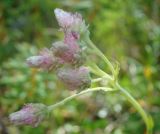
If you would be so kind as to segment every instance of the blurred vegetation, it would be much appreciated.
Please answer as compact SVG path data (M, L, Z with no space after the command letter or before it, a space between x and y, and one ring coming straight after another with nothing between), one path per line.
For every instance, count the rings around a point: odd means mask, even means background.
M53 13L54 8L58 7L67 10L80 12L90 25L91 37L95 43L107 56L113 62L117 61L121 64L120 79L120 83L129 90L130 93L135 97L145 110L153 116L154 122L154 134L160 134L160 81L160 19L160 1L158 0L107 0L44 0L30 0L26 1L18 0L1 0L0 3L0 86L0 133L5 134L145 134L145 126L140 116L136 111L119 93L108 93L108 94L97 92L92 95L85 95L67 103L63 106L54 110L52 115L47 119L37 128L33 128L26 126L16 127L8 122L8 115L13 112L19 110L23 104L31 102L41 102L48 105L52 104L66 97L70 94L56 79L52 73L40 72L36 70L28 68L25 63L25 59L31 55L37 54L40 48L47 47L54 41L64 36L58 31L58 26ZM101 61L99 61L100 68L107 69Z

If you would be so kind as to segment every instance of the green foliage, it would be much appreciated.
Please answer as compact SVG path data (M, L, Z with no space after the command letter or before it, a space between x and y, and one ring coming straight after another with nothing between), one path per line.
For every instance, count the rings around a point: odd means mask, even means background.
M97 45L111 61L117 60L120 64L121 68L120 73L120 82L124 87L128 88L130 93L134 96L145 110L153 116L154 122L154 134L160 133L160 125L159 121L160 107L160 78L159 74L160 68L160 4L158 0L137 0L133 1L123 0L95 0L91 1L87 0L78 1L74 0L59 1L43 0L14 1L8 0L2 0L0 3L0 62L1 66L0 71L0 127L2 122L5 125L2 128L7 130L9 134L41 134L45 133L52 134L103 134L107 133L116 134L140 134L144 133L145 127L139 115L119 94L109 93L110 94L96 93L91 96L86 95L77 99L67 103L63 106L55 110L51 116L47 119L37 128L25 127L27 126L19 127L14 126L8 122L7 118L9 114L19 109L23 104L31 102L41 102L48 105L55 103L66 97L70 94L56 79L52 73L43 72L28 68L24 60L31 55L37 54L39 49L50 45L57 37L61 39L61 33L57 33L57 23L54 18L53 10L56 6L67 10L80 12L90 25L91 37ZM105 70L109 69L101 61L97 61L98 65ZM102 112L107 115L102 117Z

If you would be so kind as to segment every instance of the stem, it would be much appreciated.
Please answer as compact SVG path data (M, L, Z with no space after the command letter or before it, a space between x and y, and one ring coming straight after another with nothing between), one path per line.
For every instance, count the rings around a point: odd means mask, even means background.
M62 105L71 100L74 98L75 98L83 94L95 91L100 91L101 90L106 92L111 91L115 91L115 89L103 87L97 87L95 88L89 88L78 93L72 95L57 103L52 105L48 106L48 110L51 111L55 108Z
M111 63L101 51L95 46L88 36L86 38L87 45L88 43L95 51L107 64L113 75L114 75L114 68L112 64Z
M89 66L90 71L94 74L103 78L110 79L108 80L113 80L113 78L109 75L103 71L99 68L98 67L96 68L92 66Z
M106 76L103 76L99 78L92 79L91 81L94 83L104 80L108 80L112 81L113 80L110 76L109 78L108 75L104 75Z
M127 99L135 108L140 114L142 117L146 125L147 129L147 133L145 134L152 134L153 122L151 117L145 113L145 112L138 102L123 88L117 83L115 84L117 85L115 85L117 89L119 89Z
M113 78L108 74L101 69L94 63L92 65L94 69L98 71L100 73L104 75L106 76L104 77L109 77L107 78L112 80Z
M107 74L105 72L105 74L100 72L94 68L90 66L89 67L90 71L94 74L98 76L104 77L103 76Z
M137 101L123 88L117 83L116 84L117 73L116 75L117 71L114 68L110 61L106 58L106 57L92 42L89 37L89 36L88 32L85 37L86 43L92 47L95 51L107 64L112 73L113 76L115 80L114 82L114 86L115 88L120 90L127 99L136 109L140 114L142 117L146 125L147 129L147 130L146 134L152 134L153 125L153 121L150 115L147 115L143 109Z
M97 79L92 79L92 83L94 83L99 82L103 80L103 78L95 78Z

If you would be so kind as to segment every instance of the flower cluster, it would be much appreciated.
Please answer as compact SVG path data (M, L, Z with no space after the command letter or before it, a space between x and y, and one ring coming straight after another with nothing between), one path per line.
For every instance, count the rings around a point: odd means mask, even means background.
M96 82L104 80L108 81L107 87L103 87L90 88L80 92L74 94L55 104L49 106L43 105L45 104L37 103L33 104L33 103L25 105L20 111L10 114L10 121L16 125L30 125L34 127L38 126L41 121L46 117L48 112L49 112L55 108L62 105L66 102L76 97L85 93L96 91L100 91L102 90L106 92L119 90L127 99L137 110L145 121L147 129L147 134L149 134L152 132L153 124L152 118L147 114L145 112L139 104L124 88L119 85L118 80L119 66L114 67L111 63L105 56L92 42L89 37L89 32L81 15L77 13L73 14L73 13L66 12L60 9L55 9L55 15L61 30L64 32L64 38L62 41L58 41L52 44L52 47L49 49L45 48L38 55L27 58L27 63L30 67L43 69L49 71L54 70L57 76L61 82L63 82L66 87L71 90L75 90L77 89L81 90L90 87L91 83L91 79L88 68L84 66L84 59L83 50L85 50L81 48L80 42L82 44L86 43L108 66L113 75L111 75L100 69L96 64L91 64L90 68L94 74L95 74L101 77L93 80L92 82Z
M84 59L82 48L80 46L78 42L79 42L81 34L87 30L87 27L81 15L77 13L74 14L66 12L60 9L55 9L55 15L59 25L60 25L61 29L64 33L64 39L61 41L54 42L51 47L50 49L44 48L38 55L27 58L26 63L27 63L29 67L42 69L45 70L50 71L52 70L56 72L57 76L61 82L63 82L66 87L71 90L82 89L89 87L90 87L91 81L89 73L89 69L83 65L85 60ZM48 111L47 106L46 106L42 104L28 104L23 107L20 111L10 114L10 120L16 125L24 125L22 124L30 125L34 127L35 127L45 118L46 114Z
M42 50L38 56L33 56L28 58L27 60L27 64L31 67L40 68L46 70L55 70L57 73L58 78L65 84L68 89L73 89L71 90L78 89L82 89L85 87L89 87L91 82L89 75L89 70L85 67L83 66L84 60L83 52L78 42L79 42L81 34L87 30L87 26L85 24L84 20L83 20L81 15L77 13L73 14L68 12L66 12L60 9L55 9L55 11L54 12L59 25L64 33L64 40L55 42L53 43L51 48L49 49L45 48L43 51Z

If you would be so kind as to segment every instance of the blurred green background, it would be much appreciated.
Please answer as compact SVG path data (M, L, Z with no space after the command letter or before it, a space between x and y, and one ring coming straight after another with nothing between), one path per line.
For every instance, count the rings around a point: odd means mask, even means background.
M143 121L135 109L118 93L108 93L98 92L91 95L84 95L67 103L63 106L55 109L50 117L44 121L36 128L25 126L16 127L9 123L8 118L9 114L18 110L26 103L35 102L41 102L48 105L53 104L71 94L57 81L53 73L40 72L36 70L28 68L25 63L26 58L37 53L41 48L50 46L52 42L61 39L63 35L58 30L58 26L54 16L53 10L57 7L66 10L74 12L80 12L84 17L87 23L90 24L89 28L91 32L91 38L95 43L105 54L112 62L118 61L121 67L120 76L120 82L138 101L145 110L153 116L154 122L154 134L160 134L160 59L160 0L82 0L29 0L25 1L21 0L1 0L0 3L0 134L145 134L145 126ZM99 62L100 67L106 69L103 63Z

